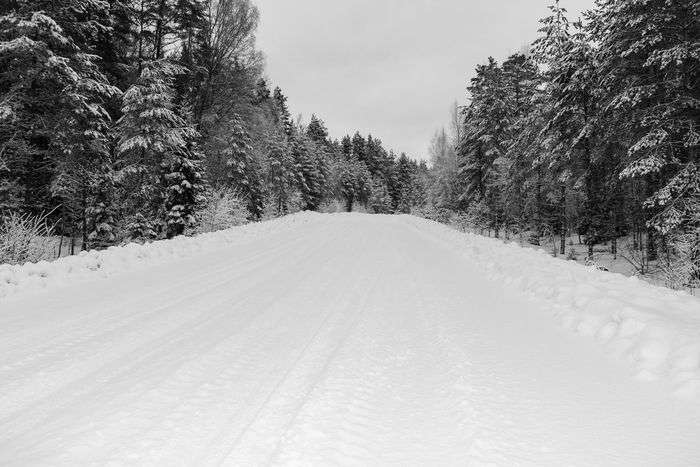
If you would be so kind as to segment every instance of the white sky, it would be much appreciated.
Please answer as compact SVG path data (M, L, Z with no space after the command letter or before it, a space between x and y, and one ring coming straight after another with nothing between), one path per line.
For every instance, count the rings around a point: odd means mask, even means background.
M369 132L382 140L385 147L415 158L426 158L428 144L434 131L447 124L450 105L454 101L464 102L468 80L477 64L484 63L490 54L500 61L536 38L539 18L547 14L548 0L256 0L262 15L257 44L267 57L267 73L272 87L279 85L289 99L291 114L304 114L306 122L313 112L325 121L333 138L358 130L366 136ZM562 0L561 4L568 9L571 19L593 4L593 0Z

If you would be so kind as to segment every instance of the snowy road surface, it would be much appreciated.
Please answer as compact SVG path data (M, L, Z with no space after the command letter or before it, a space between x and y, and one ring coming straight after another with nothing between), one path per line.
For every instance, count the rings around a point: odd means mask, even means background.
M629 364L608 354L596 341L565 330L535 301L526 299L516 289L486 278L481 266L454 252L453 244L432 232L440 226L402 216L308 215L280 229L270 228L193 256L146 264L104 278L99 274L8 297L0 301L0 465L375 465L700 466L700 405L697 398L675 397L670 382L639 382Z

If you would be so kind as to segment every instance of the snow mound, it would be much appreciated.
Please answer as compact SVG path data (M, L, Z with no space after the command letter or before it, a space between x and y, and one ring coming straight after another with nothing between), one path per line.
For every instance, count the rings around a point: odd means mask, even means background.
M84 251L77 255L61 258L51 262L43 261L21 265L0 264L0 300L12 296L20 295L63 284L73 284L82 280L88 280L98 274L104 277L133 270L139 267L160 264L179 258L186 258L219 249L228 245L243 243L254 239L265 233L286 231L301 223L307 222L319 214L307 212L302 212L265 222L253 223L217 232L202 234L192 237L181 237L144 244L133 243L128 245L111 247L105 250Z
M614 355L631 363L639 380L653 380L669 378L678 396L694 397L700 394L700 300L687 293L651 285L637 278L601 271L572 262L553 258L543 251L520 247L517 243L504 243L499 240L457 231L441 224L413 217L405 217L416 226L425 223L435 224L432 231L452 247L456 246L461 255L479 267L489 279L517 289L531 298L542 301L565 328L598 341Z

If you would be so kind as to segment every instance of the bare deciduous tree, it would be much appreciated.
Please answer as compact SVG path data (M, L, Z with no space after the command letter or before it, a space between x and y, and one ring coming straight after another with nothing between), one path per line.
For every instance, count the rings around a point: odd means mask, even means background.
M255 34L259 21L259 11L250 0L208 0L206 10L207 24L204 33L204 44L205 54L202 66L205 78L201 88L199 97L195 110L195 120L200 123L205 113L214 105L218 106L216 114L220 116L228 113L233 103L218 91L225 91L225 84L230 84L236 71L262 67L263 61L262 55L255 47ZM213 98L216 94L216 103Z

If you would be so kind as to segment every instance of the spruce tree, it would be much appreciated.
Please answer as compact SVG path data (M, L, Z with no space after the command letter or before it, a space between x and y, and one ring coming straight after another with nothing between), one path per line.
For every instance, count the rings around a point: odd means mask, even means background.
M276 122L279 128L290 138L293 133L293 125L287 104L287 98L279 87L276 87L273 92L274 105L276 112Z
M120 94L118 89L110 85L96 63L96 57L81 50L79 44L88 49L91 44L90 28L101 26L98 20L79 23L75 8L100 17L105 14L101 6L74 1L60 4L42 3L23 3L8 14L0 17L0 133L0 153L5 171L0 170L0 193L4 203L37 211L49 211L61 203L66 223L59 225L59 231L82 231L85 246L87 204L91 188L88 181L97 176L107 155L107 134L111 120L105 108L106 102ZM41 6L46 6L47 12L31 11ZM57 16L58 21L47 13Z
M285 138L275 136L269 137L268 148L268 154L269 166L267 178L267 183L277 214L286 214L289 209L289 202L292 196L295 179L295 172L294 161L288 145Z
M295 165L295 170L297 177L297 185L300 192L304 210L308 210L315 211L320 207L324 193L326 177L324 162L324 153L322 149L317 147L312 141L302 134L296 134L292 141L292 152Z
M93 188L88 206L86 211L87 239L87 249L105 248L115 243L117 239L117 209L115 205L116 189L114 179L114 175L109 164L107 164L96 177L90 184Z
M349 135L345 135L342 140L341 143L341 151L345 159L348 160L350 159L352 155L353 149L352 141Z
M203 195L205 188L202 171L199 162L200 156L194 144L190 144L187 151L177 153L163 164L163 178L165 193L164 207L166 211L166 237L171 238L183 234L187 228L192 228L197 224L196 211L204 200Z
M356 159L366 164L367 162L367 157L366 142L364 138L359 132L356 132L352 139L352 151Z
M323 121L318 118L315 114L312 114L311 119L306 131L307 136L314 142L318 145L327 145L328 132Z
M504 221L503 188L503 171L507 169L503 162L508 146L510 109L503 71L493 58L489 58L488 63L484 65L479 65L468 89L472 97L471 103L465 110L465 133L459 148L460 164L460 174L465 180L464 190L461 199L467 203L484 202L490 213L489 227L496 230L497 235Z
M244 127L240 118L236 118L232 123L226 149L224 151L224 156L228 170L228 183L236 189L246 200L251 219L260 219L264 211L264 191L260 166L253 155L249 134Z
M648 214L648 225L662 235L698 230L698 220L694 201L700 194L700 170L698 151L700 144L700 131L697 111L698 105L697 75L700 64L697 45L700 41L700 10L695 0L672 1L654 0L620 3L610 0L600 0L591 19L591 35L600 39L598 50L603 88L607 90L603 97L606 120L618 129L619 139L629 147L624 161L625 167L620 173L621 179L641 179L648 185L648 196L644 204Z
M118 179L124 188L122 205L130 215L142 214L157 224L146 228L138 226L138 230L154 230L170 236L181 234L185 228L194 224L194 212L202 189L201 174L198 167L194 144L199 135L175 110L173 103L173 76L183 69L165 60L143 62L140 78L124 94L122 107L123 115L118 124L119 144L117 150L119 157L118 164Z

